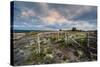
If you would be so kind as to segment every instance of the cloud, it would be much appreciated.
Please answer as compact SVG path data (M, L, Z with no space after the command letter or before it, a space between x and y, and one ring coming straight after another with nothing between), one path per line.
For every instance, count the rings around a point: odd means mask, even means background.
M82 5L78 6L69 5L68 8L65 9L64 12L60 12L65 14L62 14L70 19L72 19L78 16L83 15L86 13L88 13L96 9L93 8L95 7L87 6L80 6ZM59 9L59 11L60 11L60 10Z
M61 24L67 21L68 20L57 11L54 9L53 9L49 11L48 15L42 18L43 21L48 24L55 24L56 23Z
M56 30L61 29L68 30L73 28L71 27L75 27L80 30L96 30L97 28L96 24L92 24L87 21L76 21L68 20L67 23L62 23L62 25L60 25L57 23L50 25L45 25L44 27L51 29L55 29Z
M31 17L29 16L33 17L31 16L36 16L36 13L32 10L29 9L21 11L21 17Z
M49 7L47 3L38 3L39 6L41 10L44 15L47 15L49 10Z
M73 21L73 23L72 24L70 24L70 27L76 27L77 29L80 29L80 30L96 30L97 29L96 23L94 22L95 24L90 23L89 21L83 21L83 20ZM74 22L75 22L75 23ZM74 24L73 24L74 23Z

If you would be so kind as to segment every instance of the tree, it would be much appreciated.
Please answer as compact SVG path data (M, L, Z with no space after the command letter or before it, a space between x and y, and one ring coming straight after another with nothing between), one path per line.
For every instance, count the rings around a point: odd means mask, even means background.
M62 29L59 29L59 31L62 31Z
M73 26L72 31L76 31L77 30L75 26L74 28Z

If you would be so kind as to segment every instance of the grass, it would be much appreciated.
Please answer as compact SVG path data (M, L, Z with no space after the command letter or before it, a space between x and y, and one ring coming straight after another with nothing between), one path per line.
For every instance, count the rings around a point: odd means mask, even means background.
M55 49L56 50L56 49L62 49L65 50L66 48L72 48L72 49L76 49L75 52L74 52L75 56L77 56L79 58L80 61L84 61L85 60L86 61L86 60L89 61L87 60L87 53L84 51L84 49L82 49L81 47L77 47L75 43L73 43L73 41L71 39L68 39L67 41L65 41L65 35L64 34L60 34L59 38L57 34L53 34L52 37L51 36L50 37L49 36L47 37L45 36L45 37L43 37L45 40L48 41L48 42L44 42L44 40L41 38L40 46L41 45L40 47L42 48L40 50L42 51L40 53L38 53L38 45L37 45L37 40L36 39L34 39L35 40L35 44L34 44L30 46L28 48L20 47L26 50L26 51L27 49L30 50L31 53L27 60L25 60L23 63L25 64L49 64L49 63L57 63L57 61L59 61L59 60L56 60L57 57L58 57L53 54ZM68 38L70 38L70 37L74 39L79 43L81 44L82 47L87 48L86 46L87 45L87 39L86 39L87 37L86 37L86 33L83 32L69 32L69 34L68 34ZM26 35L32 35L33 38L35 36L38 34L37 32L31 32L31 33L27 33ZM70 59L64 56L63 59L61 59L63 62L70 62ZM97 57L94 57L94 55L91 60L96 60L97 59ZM72 45L72 42L77 48L74 48L74 46ZM48 45L48 42L50 42L50 44ZM49 41L48 41L49 38ZM24 43L25 44L25 43ZM24 45L23 46L24 46ZM56 52L55 52L56 53Z

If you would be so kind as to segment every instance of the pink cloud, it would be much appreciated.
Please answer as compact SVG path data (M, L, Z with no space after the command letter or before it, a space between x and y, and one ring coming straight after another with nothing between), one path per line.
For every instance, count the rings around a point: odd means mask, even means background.
M42 20L49 24L53 24L58 23L60 24L65 22L69 19L66 18L57 11L58 10L52 9L54 10L49 11L47 16L43 17Z

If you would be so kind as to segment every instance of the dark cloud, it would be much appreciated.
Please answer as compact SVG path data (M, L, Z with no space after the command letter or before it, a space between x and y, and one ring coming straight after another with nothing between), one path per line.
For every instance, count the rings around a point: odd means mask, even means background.
M84 12L79 15L72 18L74 20L88 20L86 21L91 20L96 20L97 18L97 11L96 7L92 9L91 10L91 11Z

